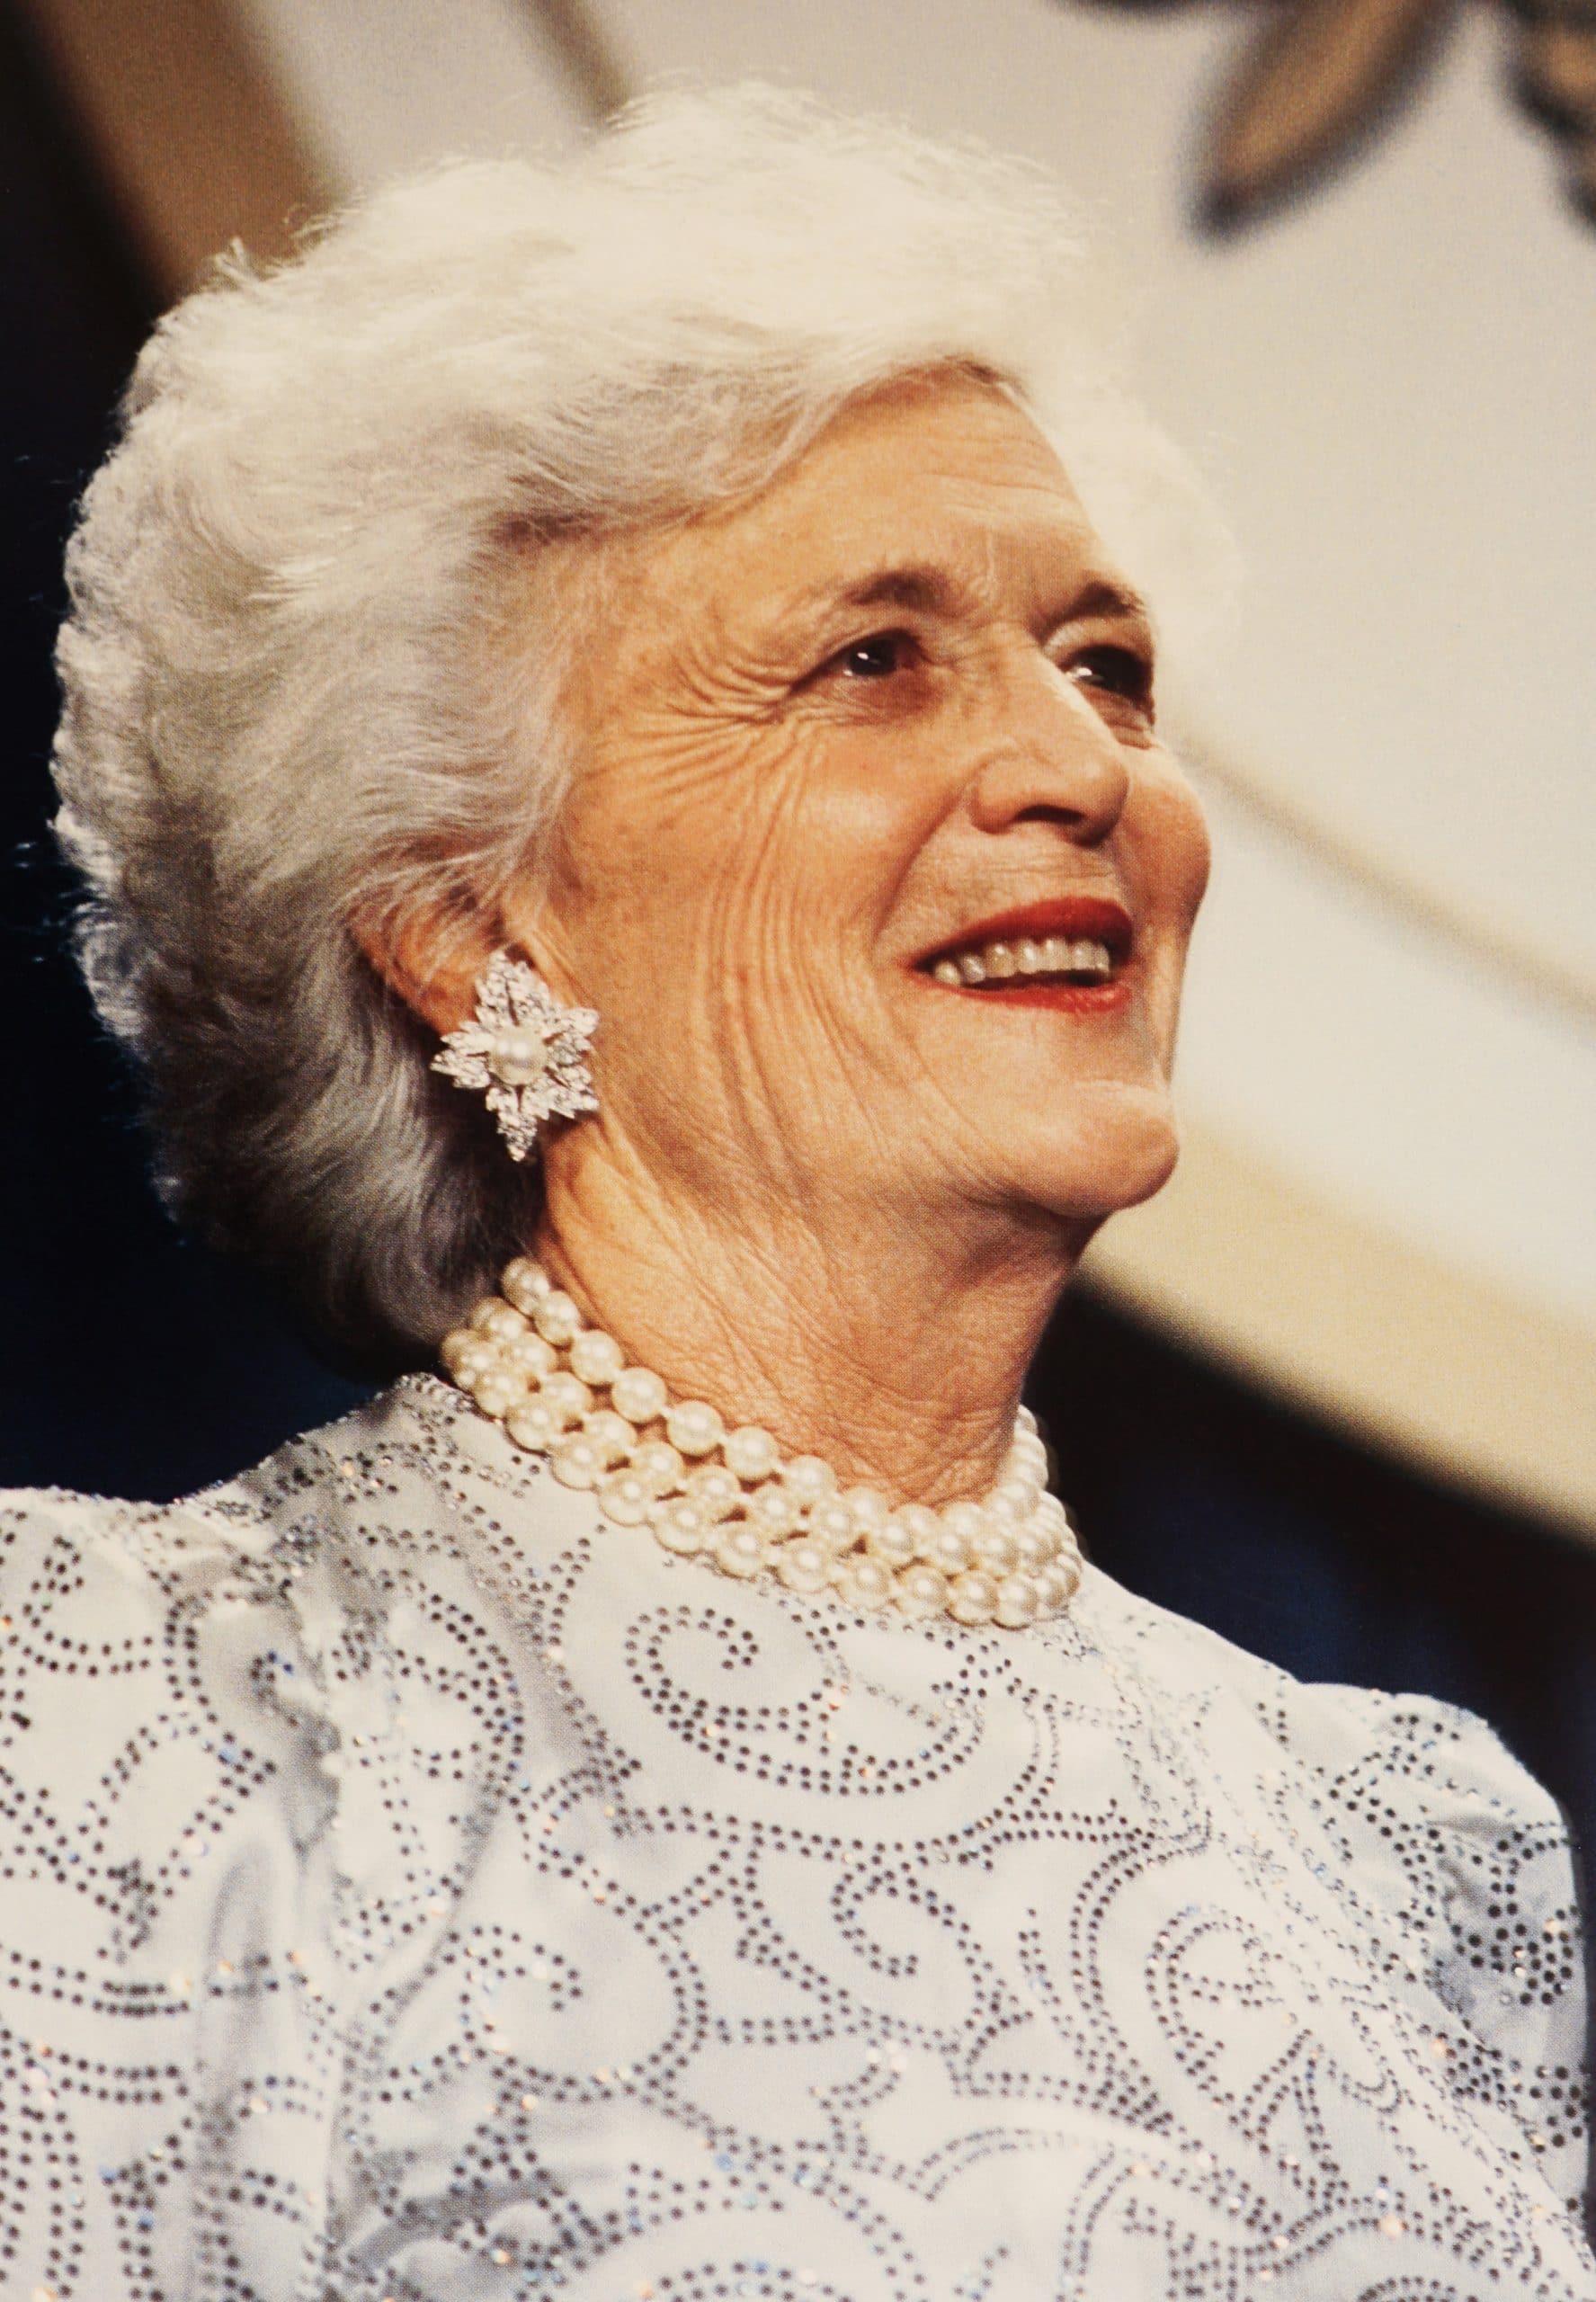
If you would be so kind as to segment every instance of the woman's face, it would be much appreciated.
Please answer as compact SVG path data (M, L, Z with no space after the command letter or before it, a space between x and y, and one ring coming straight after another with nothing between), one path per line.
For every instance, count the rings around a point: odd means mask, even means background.
M901 384L853 405L761 495L677 529L602 544L598 598L566 696L579 759L554 874L544 898L509 923L559 991L601 1012L593 1066L610 1149L720 1219L767 1220L778 1206L939 1223L964 1210L1049 1216L1087 1227L1158 1188L1176 1156L1168 1086L1183 959L1208 860L1195 799L1154 731L1148 626L1049 448L1031 422L998 391L959 379ZM575 1129L555 1138L551 1163L574 1153Z

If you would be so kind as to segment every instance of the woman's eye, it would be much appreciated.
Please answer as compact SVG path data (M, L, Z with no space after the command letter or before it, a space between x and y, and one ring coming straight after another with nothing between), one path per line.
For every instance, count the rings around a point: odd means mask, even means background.
M1066 676L1092 688L1100 689L1150 710L1153 692L1152 664L1133 649L1110 644L1083 649L1064 666Z
M906 665L913 645L907 634L901 632L883 632L851 644L831 659L827 667L851 680L874 681L890 677Z

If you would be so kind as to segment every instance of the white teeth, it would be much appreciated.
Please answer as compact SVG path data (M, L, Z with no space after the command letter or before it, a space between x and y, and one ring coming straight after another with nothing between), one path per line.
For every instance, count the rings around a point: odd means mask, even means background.
M950 987L976 986L989 981L1003 981L1018 977L1067 975L1106 980L1112 977L1114 961L1109 945L1099 940L1050 936L1044 939L1023 937L1012 943L1001 941L936 960L931 970L936 981Z

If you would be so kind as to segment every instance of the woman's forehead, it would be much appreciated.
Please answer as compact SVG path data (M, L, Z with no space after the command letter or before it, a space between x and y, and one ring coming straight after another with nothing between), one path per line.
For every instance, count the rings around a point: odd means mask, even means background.
M813 522L816 545L832 537L848 542L895 516L913 526L967 497L980 518L998 522L1084 519L1080 502L1055 451L1030 415L999 387L961 376L903 380L856 399L839 411L807 448L753 497L705 519L702 533L800 530Z
M756 495L657 533L620 539L629 573L691 614L695 602L717 601L740 618L771 613L802 617L854 606L951 612L974 596L1016 583L1027 588L1074 590L1085 579L1113 586L1119 579L1057 454L1030 415L999 388L960 377L896 384L849 404L811 444Z

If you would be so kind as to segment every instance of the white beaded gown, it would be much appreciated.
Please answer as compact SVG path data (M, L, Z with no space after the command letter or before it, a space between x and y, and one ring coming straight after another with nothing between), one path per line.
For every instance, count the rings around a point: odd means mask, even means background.
M0 1541L0 2290L10 2302L1412 2302L1596 2297L1596 2272L1568 2205L1582 2179L1581 1998L1569 1851L1555 1807L1477 1721L1431 1701L1300 1684L1091 1572L1066 1617L1019 1632L866 1617L682 1559L607 1521L443 1383L420 1377L244 1477L169 1509L43 1494L10 1497Z

